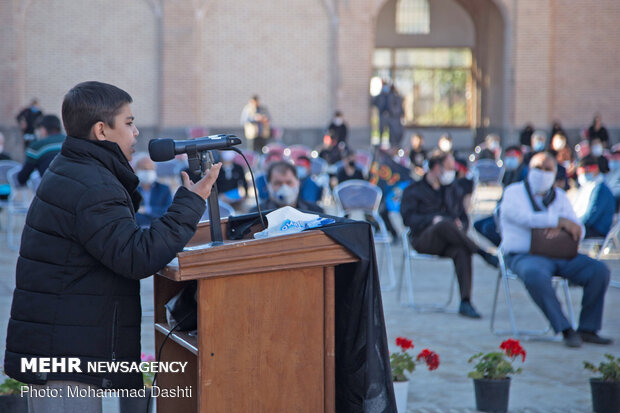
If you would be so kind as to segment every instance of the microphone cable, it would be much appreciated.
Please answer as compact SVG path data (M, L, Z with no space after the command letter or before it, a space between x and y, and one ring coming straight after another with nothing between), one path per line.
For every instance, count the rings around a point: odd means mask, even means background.
M236 152L242 156L248 168L251 175L253 188L254 188L255 202L256 200L257 211L259 215L263 229L267 228L265 224L263 214L260 208L258 197L258 192L256 184L254 175L250 165L247 159L243 153L240 149L233 147L224 150L231 150Z

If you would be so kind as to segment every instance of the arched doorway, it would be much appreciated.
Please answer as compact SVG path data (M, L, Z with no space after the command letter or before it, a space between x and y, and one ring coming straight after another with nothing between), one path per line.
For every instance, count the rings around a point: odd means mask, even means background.
M497 5L492 0L388 0L383 3L376 19L375 49L373 56L373 78L371 82L371 93L376 93L376 85L386 78L394 84L404 98L405 122L408 129L425 129L433 142L433 136L447 130L451 132L457 144L462 147L468 147L491 132L507 135L509 122L506 108L505 31L504 19Z

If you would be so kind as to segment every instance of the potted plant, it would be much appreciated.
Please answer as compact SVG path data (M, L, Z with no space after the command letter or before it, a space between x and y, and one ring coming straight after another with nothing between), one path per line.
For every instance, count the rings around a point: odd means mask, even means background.
M0 385L0 412L15 413L27 413L28 409L27 402L27 396L21 396L21 390L22 386L27 386L27 385L11 378L6 378Z
M521 362L525 361L526 353L518 340L508 339L501 343L499 347L502 351L489 352L485 354L481 352L472 356L469 360L470 363L475 362L474 370L467 375L473 379L474 383L476 405L476 409L480 411L489 412L506 412L508 408L510 381L509 374L521 372L521 368L514 369L512 363L521 355Z
M593 411L597 413L620 413L620 358L615 358L610 354L603 355L608 361L601 362L598 367L589 362L584 361L584 368L595 373L601 373L601 377L590 378L590 382L592 398Z
M153 384L154 374L150 370L146 372L142 372L145 389L145 397L120 397L119 401L120 413L147 412L147 404L149 413L152 411L153 401L151 397L151 389ZM151 354L141 353L141 361L147 363L155 361L155 357Z
M428 349L424 349L419 353L415 359L407 351L414 348L412 340L399 336L396 340L396 345L402 350L390 354L390 361L394 391L397 407L397 411L402 412L406 412L407 401L409 380L405 373L406 372L410 373L414 371L417 363L424 362L431 371L437 369L439 365L439 358L438 354Z

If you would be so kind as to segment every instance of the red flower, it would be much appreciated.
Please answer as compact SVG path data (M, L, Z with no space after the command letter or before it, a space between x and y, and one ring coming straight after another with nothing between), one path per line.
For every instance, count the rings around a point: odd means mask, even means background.
M428 349L423 349L418 355L416 360L424 359L424 360L427 365L429 370L431 371L437 369L439 365L439 358L438 354Z
M521 355L523 363L525 361L526 353L522 346L520 344L519 340L508 339L500 344L500 349L504 350L506 354L510 357L515 358Z
M397 337L396 340L396 345L402 348L403 352L409 349L413 349L414 347L412 340L402 337Z

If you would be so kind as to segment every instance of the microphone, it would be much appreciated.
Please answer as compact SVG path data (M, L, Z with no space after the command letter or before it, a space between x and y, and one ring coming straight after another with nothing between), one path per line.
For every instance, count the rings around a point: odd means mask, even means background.
M242 143L241 139L234 135L228 134L219 134L188 140L175 140L167 138L161 139L154 139L150 140L148 148L149 154L151 159L156 162L161 162L171 160L178 154L187 153L189 149L193 151L200 152L211 150L215 150L226 149Z

